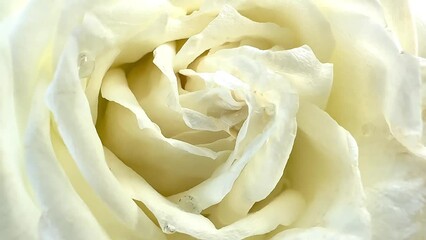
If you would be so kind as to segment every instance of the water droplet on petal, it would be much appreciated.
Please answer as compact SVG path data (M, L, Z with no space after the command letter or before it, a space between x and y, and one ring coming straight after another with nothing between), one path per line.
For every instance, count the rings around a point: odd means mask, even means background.
M366 137L370 136L374 133L375 129L375 126L374 125L369 123L370 124L366 124L362 125L361 129L362 135Z
M89 54L85 52L83 52L79 54L78 59L78 65L79 77L82 78L86 78L90 77L95 67L95 61L94 57Z
M169 224L170 223L165 223L162 227L162 231L167 234L172 234L176 232L176 228L174 226Z
M181 210L192 213L198 214L202 211L201 210L197 205L197 203L193 196L188 195L184 195L186 196L181 197L178 202L178 205Z

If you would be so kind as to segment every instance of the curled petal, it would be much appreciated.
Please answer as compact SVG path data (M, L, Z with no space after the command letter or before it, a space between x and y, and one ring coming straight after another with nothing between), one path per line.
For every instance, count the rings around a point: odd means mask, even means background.
M53 114L58 126L60 134L71 155L78 166L81 173L97 193L110 207L119 219L133 228L143 230L148 238L152 236L160 237L158 230L148 218L141 211L131 199L123 196L126 196L116 180L109 170L106 164L103 152L102 144L91 119L90 108L78 78L77 67L75 63L75 56L77 56L78 48L75 41L71 40L66 47L57 68L55 79L49 87L47 93L47 105Z
M288 225L295 221L303 209L304 201L302 197L295 191L290 190L277 197L272 204L235 223L220 229L216 229L214 225L206 218L200 215L187 212L180 209L160 195L142 178L131 169L126 166L111 152L105 149L107 161L115 175L122 185L134 198L143 202L147 207L157 218L164 231L168 232L171 228L176 231L190 235L199 239L219 239L223 240L242 239L250 236L263 234L272 230L281 224Z

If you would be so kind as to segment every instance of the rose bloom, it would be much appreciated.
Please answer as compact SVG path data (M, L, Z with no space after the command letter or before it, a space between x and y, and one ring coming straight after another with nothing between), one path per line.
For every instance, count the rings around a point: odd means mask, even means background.
M26 0L0 2L0 239L96 240L101 239L180 239L233 240L242 239L303 240L308 239L393 240L426 240L426 150L422 115L426 115L426 44L426 8L422 0L304 0L298 1L276 0L160 0L91 1L75 0Z

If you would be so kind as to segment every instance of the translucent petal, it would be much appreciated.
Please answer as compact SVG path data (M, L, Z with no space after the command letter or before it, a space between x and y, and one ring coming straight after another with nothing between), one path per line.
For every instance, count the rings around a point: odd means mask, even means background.
M125 77L121 70L114 70L105 78L102 93L108 99L114 101L121 105L109 103L106 109L106 112L99 128L104 144L109 147L127 163L148 179L159 190L164 194L176 193L176 191L181 191L190 187L208 177L214 169L229 153L217 153L207 148L192 145L176 139L164 137L158 129L144 128L144 123L140 123L146 121L150 124L154 124L146 117L143 110L130 90L127 85ZM165 178L158 178L159 174L165 175ZM136 124L136 118L139 118L139 127ZM123 107L130 109L132 112L126 111ZM198 171L192 171L194 167ZM143 119L138 117L142 114ZM139 147L144 145L144 149ZM156 107L153 104L151 108Z
M207 219L200 215L186 212L180 209L157 193L146 181L126 166L111 152L106 149L105 151L108 163L112 170L123 186L135 199L142 201L157 218L161 226L168 226L167 229L173 226L173 230L190 235L199 239L222 239L220 240L242 239L249 236L262 234L270 231L281 224L287 225L292 223L299 215L304 205L304 200L297 192L293 191L285 192L270 205L235 223L220 229L216 229L214 225Z
M145 112L139 105L136 98L128 87L125 76L123 71L119 69L115 69L109 71L105 77L103 82L102 89L102 95L107 99L116 102L121 105L127 108L135 114L138 121L139 128L143 130L145 128L153 130L154 133L153 136L159 139L168 143L174 147L188 152L197 155L214 159L218 156L213 152L207 149L200 148L184 142L162 136L159 127L149 119Z
M384 200L375 196L382 194L371 194L370 188L378 188L387 182L400 181L415 184L417 176L409 173L417 169L423 169L421 162L411 165L410 170L400 170L407 162L400 154L404 152L424 158L425 149L421 141L422 124L421 113L421 87L418 58L400 52L398 46L393 37L386 29L382 23L373 21L360 14L353 14L349 16L337 9L330 7L328 16L336 41L336 49L335 54L331 60L334 65L335 75L333 88L327 110L339 123L353 134L358 143L360 154L360 168L369 204L383 204L382 209L392 210L394 219L404 219L403 223L395 221L387 221L385 215L375 213L375 206L368 210L372 213L372 235L379 239L386 233L386 229L397 229L401 232L410 232L422 210L410 217L403 215L399 216L403 211L396 211L393 204L394 200ZM419 190L409 191L405 193L421 198L422 194ZM422 232L411 232L414 237ZM357 40L354 45L353 36L356 36ZM425 209L423 204L419 209Z
M178 81L176 76L173 70L173 61L175 57L176 53L176 47L174 41L173 43L169 43L158 46L154 51L154 57L153 62L161 71L169 82L169 86L170 96L166 100L169 107L176 111L181 111L179 104L178 95Z
M270 42L272 46L277 45L290 47L293 41L293 36L290 31L275 24L271 23L258 23L242 16L233 8L225 5L217 17L200 33L189 38L177 54L174 63L174 69L179 70L185 68L194 60L205 51L213 47L219 46L227 42L233 42L241 40L248 37L262 38Z
M4 21L8 18L10 18L20 10L27 4L27 0L19 0L21 1L6 2L8 1L2 2L0 4L0 21Z
M38 239L38 222L40 215L40 211L34 202L28 187L28 179L25 174L24 163L23 145L20 142L20 137L21 131L17 124L18 118L16 108L17 106L14 100L16 92L14 91L15 85L13 75L10 46L6 40L7 38L4 33L0 29L0 77L2 85L0 89L0 182L0 216L0 238L5 239Z
M234 77L224 72L206 73L197 74L196 72L185 71L185 74L201 77L208 84L217 84L232 89L237 92L245 100L248 107L248 116L237 136L237 142L234 151L228 159L226 163L219 168L212 177L190 190L171 197L171 199L178 199L183 195L190 195L197 199L201 209L204 209L220 201L229 190L241 171L243 167L258 158L258 162L262 159L268 160L267 156L264 159L263 151L259 151L266 142L270 140L277 126L286 126L276 134L284 134L290 143L285 145L291 149L291 143L294 136L295 125L293 119L297 105L297 96L291 94L272 100L270 99L266 100L260 95L247 92L246 85ZM272 178L268 175L268 183L259 182L249 188L242 188L249 197L243 207L243 211L247 211L255 201L263 198L271 191L276 182L275 178L280 177L282 173L282 165L285 165L285 155L282 162L281 157L277 157L277 162L281 167L274 168L274 173ZM279 114L272 113L270 117L265 111L265 104L271 104L274 109L280 104L279 99L286 103L289 108ZM244 185L254 184L251 180L247 179L242 181ZM262 172L264 168L259 169L259 176L263 176ZM268 168L269 164L265 164L265 168ZM284 156L287 151L283 151ZM270 161L274 161L271 157ZM266 170L263 172L271 172Z
M152 55L147 55L142 59L126 74L129 87L137 99L139 104L153 122L155 122L160 128L164 136L169 137L191 130L184 121L179 102L170 103L175 100L175 95L173 85L171 80L164 75L153 62L153 58Z
M344 233L337 232L326 228L320 227L312 227L314 228L304 229L292 229L284 231L276 235L272 238L269 240L300 240L304 239L327 240L335 240L339 239L350 240L360 240L364 238L359 238L355 236L348 235Z
M331 89L333 78L333 69L331 64L323 64L319 62L310 48L306 46L289 50L274 51L272 50L261 50L247 46L221 50L207 56L201 60L197 68L198 72L226 71L235 75L257 90L263 90L287 92L292 90L287 84L289 83L295 89L302 100L306 100L323 108L326 106ZM279 89L271 89L272 86Z
M173 70L173 61L175 57L175 45L169 43L159 46L154 52L154 64L161 70L164 75L164 77L168 82L168 91L169 93L165 103L173 110L182 114L183 119L188 127L199 130L212 131L228 130L230 126L225 121L221 121L221 119L217 119L199 111L196 111L193 104L187 104L190 102L196 102L195 95L202 93L186 94L183 99L178 97L178 80ZM184 100L183 105L185 106L181 106L182 102L179 100ZM209 102L213 99L209 99Z
M403 50L408 53L416 55L418 54L417 29L416 31L415 20L410 10L409 0L399 1L397 2L389 0L380 0L383 7L386 22L390 28L396 35Z
M14 88L17 89L18 96L14 96L17 107L16 111L18 119L18 126L21 130L25 128L30 110L32 96L38 79L39 69L39 65L49 65L45 70L52 74L52 69L55 62L52 51L53 45L51 41L57 30L60 14L61 1L56 1L52 4L47 1L36 2L32 0L21 12L14 25L8 38L10 42L10 48L13 49L12 61L13 67ZM42 10L48 8L56 11L51 11L45 14ZM28 44L28 39L32 39L36 34L38 37L34 38L31 45ZM46 22L51 23L51 28L44 27ZM58 38L58 44L61 44ZM39 28L43 29L41 32Z
M50 119L49 112L43 102L43 96L45 89L43 79L40 80L37 91L30 116L29 127L26 133L26 142L25 146L26 160L29 178L34 192L41 210L41 216L39 224L39 231L42 239L91 239L94 237L97 239L110 239L107 235L92 214L90 210L78 196L57 161L53 149L50 136Z
M129 226L140 231L144 231L144 235L148 238L153 237L158 237L159 230L141 211L136 205L123 191L114 177L110 172L105 161L102 145L91 119L90 110L88 103L80 84L75 58L79 52L75 41L71 41L66 47L59 63L53 83L49 87L47 94L47 103L56 120L60 134L71 155L76 162L82 174L89 183L98 194L109 206L121 221L125 222Z
M302 102L297 117L299 129L291 157L287 166L285 175L294 189L302 193L307 202L307 207L301 219L296 223L295 227L309 228L319 223L322 227L346 234L360 237L360 239L369 239L370 233L370 219L364 203L364 192L358 167L358 151L357 144L351 135L334 121L329 115L314 105Z
M190 15L186 15L186 11L181 8L171 6L168 1L155 2L149 1L134 1L133 5L126 2L121 2L122 7L117 8L121 11L116 12L116 7L102 12L102 19L107 22L111 22L113 27L118 31L117 36L121 36L121 40L125 40L125 44L122 47L122 51L116 60L116 64L130 63L136 61L162 44L173 41L187 38L199 32L215 17L215 13L209 12L194 12ZM111 11L114 12L113 16L117 16L111 21ZM127 30L124 34L120 34L123 30ZM132 6L129 12L128 6Z
M193 12L194 11L198 9L201 5L203 1L204 0L171 0L172 4L173 4L185 9L187 13Z
M113 69L108 71L103 80L102 85L102 96L108 100L116 102L122 105L130 110L135 113L138 120L138 124L141 129L148 128L157 132L161 130L156 124L152 122L143 110L139 105L136 99L127 85L126 77L124 71L120 69Z
M210 88L208 89L184 94L180 96L180 102L186 109L183 111L187 111L190 109L210 119L214 126L208 130L212 131L216 131L220 130L229 131L231 127L245 120L247 116L244 102L237 102L232 95L232 92L224 88ZM206 129L205 127L201 126L201 129ZM193 129L197 129L196 127L192 127Z
M258 148L262 146L267 137L268 134L260 134L261 129L266 132L271 131L267 129L270 124L269 119L264 117L264 112L261 106L257 103L253 94L243 89L239 88L238 90L242 93L248 107L248 116L237 136L237 141L235 149L224 165L217 169L213 177L207 180L201 184L190 190L180 194L187 194L195 197L199 200L202 209L206 208L220 201L229 190L239 173L251 158ZM234 77L221 73L201 74L200 76L204 78L206 82L231 82L235 81L239 82L239 80ZM172 198L179 197L179 195Z
M297 110L297 97L293 95L284 95L273 102L274 113L269 123L261 133L267 137L266 142L260 147L241 173L230 192L219 205L218 210L213 215L223 223L229 223L247 214L254 203L262 200L271 193L282 175L292 148L294 139L296 132L296 124L294 115Z
M121 238L132 239L137 239L140 234L140 229L134 229L119 219L112 209L99 197L94 188L92 188L84 178L75 162L61 138L53 121L51 132L52 143L56 156L73 187L90 210L96 219L111 239Z
M410 3L410 9L412 13L417 32L418 51L418 55L424 58L426 58L426 15L424 14L426 10L426 5L424 1L420 0L410 0L409 5Z
M190 99L200 95L200 93L183 97L183 106L181 106L178 96L178 89L177 80L172 68L171 62L166 59L173 59L173 46L169 45L162 45L155 54L154 61L154 65L149 55L145 58L136 66L131 70L128 76L129 87L135 95L140 105L147 114L155 123L159 125L164 136L171 137L196 129L201 130L209 135L208 131L219 131L227 129L229 124L219 119L214 119L204 113L198 111L194 111L194 106L187 103L193 101ZM157 67L163 70L158 71Z
M386 22L384 18L384 14L382 5L380 4L380 0L347 0L343 1L335 0L319 0L315 1L315 5L323 12L325 18L328 19L332 12L340 12L347 15L362 15L366 18L372 19L370 20L385 27Z
M417 175L421 172L416 171L417 173L415 178L411 177L407 180L400 179L384 181L371 188L368 189L368 208L372 216L375 220L373 226L375 230L373 238L378 239L385 238L394 240L401 239L421 239L425 233L424 224L426 224L426 217L424 213L426 193L426 183L422 175ZM420 168L423 173L426 169L424 163L417 163L409 167ZM400 231L394 231L397 226ZM407 159L398 159L405 161Z
M349 18L339 13L330 14L337 41L340 43L332 60L335 66L335 79L328 110L340 123L356 135L361 132L361 125L370 122L376 122L380 125L385 117L393 135L397 138L408 148L417 154L425 156L425 147L418 144L421 140L422 124L420 106L421 102L419 66L417 59L407 54L400 53L397 46L389 32L383 26L367 20L361 15L354 15ZM354 41L346 36L348 29L352 29L350 34L356 34L358 39L357 44L348 44ZM347 78L350 71L351 77Z
M293 50L276 52L272 51L263 51L244 46L239 48L219 50L200 61L197 70L202 72L219 71L209 75L205 73L195 74L188 71L181 71L181 73L196 75L207 78L214 75L223 77L219 80L223 85L238 82L225 77L220 71L229 72L240 78L243 83L251 87L265 98L263 103L264 111L271 107L272 123L262 131L268 138L268 143L261 147L245 168L234 185L233 189L219 205L217 211L213 214L216 219L225 225L247 214L254 203L263 199L271 192L282 175L294 137L295 126L293 118L297 104L297 99L291 94L295 88L302 99L308 100L324 107L331 87L332 73L331 65L319 63L309 49L305 47Z
M240 14L256 22L265 23L273 23L291 32L293 38L290 47L300 46L305 44L311 47L316 54L319 60L323 62L327 62L332 53L334 46L334 41L329 24L325 16L321 13L316 5L318 1L302 1L272 0L257 1L247 0L237 0L231 1L222 0L218 1L205 1L201 8L204 11L221 10L225 5L229 5L236 9ZM276 44L283 46L287 49L286 44L280 43Z
M99 4L93 11L89 11L87 6L86 11L81 23L75 30L78 43L82 51L86 51L96 58L96 62L94 70L90 78L87 79L86 94L90 104L94 123L97 119L99 92L103 76L110 67L124 63L136 61L148 52L153 50L157 46L165 42L165 33L156 32L164 23L163 18L168 19L167 13L183 12L171 6L168 2L162 1L151 2L149 1L134 1L130 2L119 2ZM144 35L143 46L137 39L136 35ZM152 46L146 42L153 41ZM75 2L73 7L78 6ZM72 16L71 12L66 14ZM126 42L125 46L122 42Z

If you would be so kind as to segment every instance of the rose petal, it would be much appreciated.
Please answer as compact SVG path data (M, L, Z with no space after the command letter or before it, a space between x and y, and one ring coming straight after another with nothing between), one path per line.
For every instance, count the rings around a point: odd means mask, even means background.
M347 0L343 1L335 0L318 0L314 3L320 10L320 11L324 13L324 17L328 20L329 14L335 12L340 12L345 15L349 16L353 14L356 15L362 15L365 17L370 18L372 22L383 25L387 24L386 23L383 13L383 8L380 3L380 1L362 0Z
M234 92L238 92L245 97L249 110L247 119L240 131L237 137L237 141L235 149L225 165L221 166L216 172L214 176L192 189L171 198L172 199L178 198L183 195L190 195L197 199L201 210L216 203L227 193L243 167L257 177L252 178L247 176L240 180L238 187L234 186L234 188L239 190L234 193L229 193L234 197L228 197L223 200L227 203L219 204L224 207L216 214L215 218L220 218L223 214L233 218L246 214L254 202L261 200L270 193L282 174L282 170L285 165L286 161L285 155L290 152L282 149L283 145L291 149L292 142L294 138L294 132L296 128L294 121L295 112L297 108L297 96L292 93L288 93L277 98L273 98L266 92L257 94L247 93L247 88L248 84L241 81L227 73L219 71L214 73L196 73L188 70L180 72L189 76L193 76L202 77L208 86L214 83L233 90ZM280 145L280 150L278 154L272 149L264 147L265 141L268 141L268 145L273 145L276 136ZM248 197L239 201L235 201L235 196L243 195ZM254 166L259 166L259 164L264 164L259 169L253 169ZM257 128L262 134L255 133ZM221 221L230 221L230 219L221 219ZM278 156L271 157L267 157L275 154ZM227 200L227 198L234 199L233 201ZM283 143L283 138L287 143ZM252 181L256 178L256 182Z
M279 52L263 51L250 47L238 47L240 48L220 50L204 58L199 64L197 70L202 71L225 71L233 73L249 86L259 91L266 96L268 92L275 92L275 98L270 97L267 104L273 104L274 111L273 124L270 126L274 133L268 136L268 144L261 148L245 168L234 185L232 190L219 205L217 211L212 215L223 224L227 224L247 214L254 203L263 199L271 192L282 175L283 170L286 164L292 140L291 128L280 128L284 126L291 126L295 128L291 120L293 106L296 105L291 97L287 97L283 94L293 91L289 82L297 89L302 98L325 106L331 86L332 72L331 66L326 64L320 64L312 53L306 48ZM309 66L302 69L298 66ZM198 76L208 76L202 73ZM264 135L268 132L264 130Z
M239 41L248 37L265 39L265 41L270 41L272 45L278 45L290 47L292 46L293 36L290 31L275 24L271 23L258 23L242 16L232 7L225 5L217 17L200 33L190 37L178 52L174 61L174 69L179 70L185 68L194 60L205 51L209 49L223 44L229 42Z
M420 80L417 60L407 54L400 54L396 44L384 27L367 20L362 16L353 15L350 19L338 12L330 15L339 45L333 60L336 66L334 90L332 91L329 110L336 119L352 132L359 133L361 123L380 121L382 112L393 134L410 149L420 155L425 155L425 148L418 145L420 138L419 132L422 128L420 113ZM346 44L353 41L345 35L350 27L351 34L355 34L360 39L355 46ZM351 72L351 78L347 77L347 72ZM357 123L357 126L350 126L351 123ZM351 95L350 99L342 97ZM355 82L357 86L350 86ZM353 65L354 61L358 64ZM355 52L359 54L350 54Z
M102 89L102 96L109 100L116 102L126 108L133 112L138 120L138 124L140 129L149 129L153 131L153 136L158 139L164 141L168 143L174 147L188 152L189 153L197 155L214 159L218 156L216 153L208 149L193 146L193 145L180 141L171 138L167 138L162 135L159 127L149 119L145 112L139 105L138 101L129 88L126 81L126 78L123 71L119 69L113 69L108 72L105 77L103 82Z
M23 167L24 161L23 147L20 143L20 137L21 131L18 125L18 118L14 99L17 94L14 90L15 84L13 76L12 59L10 48L5 32L0 30L0 77L2 84L0 91L0 122L0 213L0 234L2 238L9 239L36 239L38 234L38 221L41 213L35 204L27 187L27 178Z
M2 2L0 6L0 21L7 21L8 18L12 18L15 14L24 8L27 3L27 0L17 0L19 1L7 2Z
M423 169L423 163L417 162L402 172L399 163L406 162L401 156L402 151L425 157L425 148L421 142L422 127L421 110L421 87L418 60L408 54L400 53L397 44L382 23L374 21L362 15L353 14L349 17L337 9L330 7L328 15L336 40L336 52L332 59L335 71L334 85L327 110L335 119L353 134L357 140L360 151L360 167L364 185L368 191L367 199L370 207L378 203L382 204L381 209L391 212L394 219L404 219L404 222L387 221L385 215L372 214L373 236L387 236L385 229L397 229L404 234L410 232L408 239L422 233L412 231L421 211L416 214L406 215L399 215L404 212L395 210L394 203L399 200L390 199L384 200L388 197L387 189L391 187L380 187L382 183L397 181L405 182L409 185L416 184L417 174L412 175L412 171L416 169ZM413 190L404 192L417 197L422 197L422 191L413 186ZM371 194L370 188L377 189L380 193ZM389 239L400 239L398 235L389 236ZM353 39L354 35L359 40L354 44ZM419 209L426 207L423 202ZM368 209L373 213L375 209Z
M212 119L215 126L209 129L211 131L216 131L220 130L229 131L230 128L246 119L247 115L245 109L245 104L242 102L238 102L232 97L232 92L227 89L221 88L211 88L207 89L180 95L180 104L188 110L192 110ZM200 126L199 128L207 130L206 127ZM194 129L198 128L192 127Z
M408 180L399 179L384 181L376 185L372 188L367 189L368 199L368 208L374 220L373 225L375 230L373 238L378 239L383 238L395 240L400 239L421 239L426 232L424 228L426 221L426 216L424 212L426 195L426 184L423 173L426 171L425 164L413 164L412 160L403 159L405 165L411 165L409 171L415 172L414 168L420 168L422 171L416 173L417 176L414 179L411 175ZM400 171L407 167L403 166L397 170ZM402 231L394 231L396 226Z
M125 107L134 113L138 120L138 124L141 129L147 128L157 132L161 131L159 127L149 119L145 112L139 105L136 98L128 87L125 74L123 70L119 69L110 69L106 74L103 79L101 91L102 92L102 96L108 100L113 101Z
M418 51L417 33L416 31L415 20L412 15L409 3L410 0L405 0L396 2L389 0L380 0L380 2L383 7L386 22L390 28L398 38L400 44L402 49L407 52L411 54L417 55Z
M200 7L203 2L203 0L170 0L171 3L185 9L187 13L187 14L192 12L200 8Z
M96 60L95 66L93 72L87 81L86 95L89 101L94 122L96 122L98 109L98 98L103 77L108 69L113 65L117 65L138 60L144 54L150 51L157 45L163 43L164 39L165 33L156 32L162 26L166 13L176 12L177 9L173 8L167 2L131 1L126 2L115 2L111 4L98 4L93 11L86 10L80 26L76 27L78 42L82 52L86 53ZM140 34L145 37L144 41L140 41L135 43L134 38ZM154 46L146 43L153 40ZM154 30L155 36L150 35ZM145 42L140 46L139 42ZM127 43L123 46L123 42Z
M218 230L209 220L200 215L186 212L180 209L157 193L148 183L131 169L126 166L111 152L105 149L107 161L117 178L121 183L134 198L143 202L148 208L157 218L163 229L168 229L172 228L179 232L187 234L200 239L218 239L222 240L241 239L245 238L249 236L262 234L270 231L280 224L290 225L300 213L304 205L304 201L298 193L294 191L289 191L284 193L280 196L270 205L247 217L233 224Z
M335 240L339 239L350 240L359 240L364 239L358 237L349 235L344 233L337 232L326 228L318 227L312 227L314 228L306 229L292 229L285 231L282 232L276 235L272 238L269 240L300 240L305 239L326 240Z
M410 0L409 3L411 12L413 16L417 32L418 51L418 55L424 58L426 58L426 15L424 14L426 10L426 5L424 1L420 0Z
M139 104L153 122L155 122L160 128L164 136L170 137L191 130L191 128L187 126L180 111L180 107L178 102L173 104L175 108L171 108L171 103L169 103L175 99L174 93L177 89L173 88L169 79L154 65L152 55L147 55L126 74L129 87L137 99Z
M232 154L228 158L226 163L216 170L213 176L194 188L174 196L172 196L172 199L178 199L185 194L193 196L198 199L198 202L201 209L204 209L216 203L218 203L231 188L233 183L242 169L247 163L251 157L266 139L265 136L257 135L258 128L262 128L266 124L262 117L263 113L259 106L254 101L251 96L247 101L249 112L249 116L241 128L237 138L236 146Z
M172 43L168 43L158 46L154 51L154 57L153 62L161 71L165 76L169 83L170 95L168 99L166 100L169 107L176 111L180 111L181 109L179 105L178 80L173 70L173 61L175 57L176 53L176 47L174 42Z
M100 16L103 22L109 23L110 27L116 32L122 46L122 51L116 60L116 65L135 62L162 44L173 41L188 38L198 33L216 16L216 12L208 11L201 12L196 11L186 16L186 10L171 5L169 1L137 1L128 2L117 2L117 6L110 6L97 12Z
M92 187L122 221L135 230L142 231L147 238L161 238L157 229L153 224L141 211L131 199L126 197L118 183L107 167L104 156L101 142L97 134L95 127L92 122L91 118L89 105L85 96L78 77L77 65L75 63L76 56L78 55L78 48L74 39L71 39L65 48L59 64L58 65L55 77L47 92L47 105L53 114L58 125L59 132L77 165L82 174Z
M369 239L370 233L369 225L371 220L364 204L364 193L358 166L358 153L357 144L351 135L334 121L329 115L317 107L309 103L302 103L297 116L299 129L292 155L286 170L286 176L292 187L303 195L307 202L307 208L301 218L293 227L308 228L307 232L314 231L308 227L316 225L344 234L356 236L362 239Z
M29 127L26 133L26 139L25 150L29 176L33 190L36 196L41 209L41 216L39 226L39 230L41 238L46 239L91 239L94 237L97 239L108 239L107 235L92 214L90 210L78 196L72 187L66 175L58 163L55 155L53 149L50 136L50 119L48 110L43 102L43 96L45 89L44 79L40 79L38 91L34 96L34 101L30 118Z
M277 87L284 84L284 87L280 87L280 91L287 92L291 90L282 82L288 82L296 89L298 94L302 100L306 100L323 108L326 106L332 85L333 77L333 70L331 64L323 64L319 62L310 48L306 46L289 50L274 51L268 50L261 50L247 46L243 46L237 48L220 50L212 54L205 57L198 65L197 70L201 72L220 71L226 71L232 73L240 78L254 88L259 90L264 89L271 90L272 86ZM271 75L276 76L271 80ZM267 72L269 77L264 76ZM257 76L253 76L256 72Z
M100 135L104 144L113 150L118 156L144 176L162 193L167 195L188 189L208 177L216 167L228 156L229 152L224 152L218 153L206 148L192 145L173 138L166 138L157 130L155 131L149 128L139 128L137 120L137 114L144 112L128 87L125 78L121 70L114 70L104 79L105 83L102 88L103 94L105 97L118 103L116 104L112 102L108 103L104 117L98 127ZM158 178L159 174L165 176L162 178ZM125 108L132 109L133 112L126 110ZM198 171L193 171L194 167Z
M229 5L236 9L242 15L254 21L262 23L274 23L292 33L291 48L305 44L311 47L316 54L319 60L323 62L327 62L331 55L334 47L334 41L329 24L324 15L321 13L316 5L318 1L312 1L308 0L302 1L272 0L257 1L247 0L234 0L232 1L221 0L217 1L205 1L201 8L201 11L210 11L214 10L218 11L224 8L224 6ZM275 45L287 47L283 42L279 42Z
M370 121L382 121L382 112L393 134L397 138L409 149L419 155L426 156L426 149L419 144L421 140L422 122L420 114L421 97L420 92L420 81L418 61L408 54L401 54L392 38L383 26L366 20L363 16L353 16L349 18L338 13L330 14L339 44L334 60L336 67L336 78L330 101L329 110L336 119L352 132L359 133L361 124ZM358 44L350 46L346 43L351 42L345 34L350 27L352 34L356 34L359 39ZM357 72L348 79L347 72ZM351 123L357 123L357 126L350 126ZM351 95L350 99L343 97ZM349 54L357 51L358 54ZM356 86L350 85L356 82ZM358 64L353 65L354 61Z

